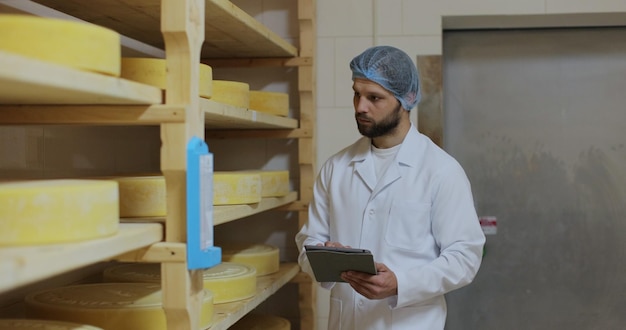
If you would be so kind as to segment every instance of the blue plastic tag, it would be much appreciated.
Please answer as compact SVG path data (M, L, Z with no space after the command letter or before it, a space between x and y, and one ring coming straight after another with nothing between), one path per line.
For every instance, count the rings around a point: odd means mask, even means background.
M213 246L213 155L209 152L207 144L201 139L197 137L192 137L187 146L187 176L186 180L187 188L187 257L188 269L201 269L213 267L221 262L221 248Z

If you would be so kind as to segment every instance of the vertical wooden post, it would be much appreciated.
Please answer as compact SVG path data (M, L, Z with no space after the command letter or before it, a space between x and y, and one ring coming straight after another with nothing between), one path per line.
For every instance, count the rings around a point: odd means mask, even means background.
M186 106L185 123L161 124L161 168L166 181L167 197L166 242L187 242L186 231L186 145L192 136L204 137L204 118L199 106L199 71L201 46L204 40L204 23L205 9L204 0L161 0L161 27L165 43L167 73L166 104ZM200 329L200 308L203 298L202 271L188 271L186 262L181 263L165 262L162 266L163 307L166 314L168 329Z
M422 99L418 108L418 130L431 138L431 140L441 147L443 147L443 119L442 70L442 59L441 55L417 56L417 66L420 73Z
M300 128L312 131L312 137L300 138L298 146L299 150L300 182L299 199L307 206L312 199L313 185L315 180L316 148L315 138L316 134L316 106L315 102L316 70L315 60L316 54L316 0L298 0L298 8L300 51L300 58L311 58L310 65L302 65L298 67L298 87L300 99ZM316 308L316 291L317 285L310 277L306 276L302 280L297 282L299 287L300 330L315 330L317 321ZM298 211L299 229L308 221L308 211Z

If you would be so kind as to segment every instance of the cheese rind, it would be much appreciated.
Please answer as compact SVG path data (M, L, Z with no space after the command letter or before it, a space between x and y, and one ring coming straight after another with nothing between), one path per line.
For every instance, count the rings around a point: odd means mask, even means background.
M249 84L241 82L221 80L213 80L213 94L211 99L217 102L231 105L242 108L249 108L250 102Z
M256 295L256 270L252 267L243 264L226 262L223 262L215 266L207 269L203 273L204 288L212 293L213 297L213 303L217 304L235 301L245 299ZM130 282L161 283L160 264L133 263L115 265L104 270L103 277L106 282Z
M112 30L89 23L50 18L46 18L26 15L0 14L0 50L15 53L32 58L82 70L96 72L114 76L120 76L121 47L119 34Z
M261 197L280 197L284 196L288 194L290 190L289 179L289 171L285 170L251 170L247 171L241 171L238 173L256 173L260 175L261 179Z
M222 260L225 262L231 262L244 264L255 268L258 276L262 276L278 272L280 267L280 259L278 247L265 244L228 243L221 243L219 245L222 250Z
M220 205L248 204L260 202L262 198L261 193L262 188L261 177L260 173L250 172L226 171L216 171L213 175L213 205Z
M208 269L203 272L204 288L210 290L214 295L214 303L218 304L231 302L246 299L252 297L256 294L256 270L252 267L243 264L228 262L223 262Z
M6 182L0 183L0 245L21 245L63 243L106 237L117 233L119 222L118 184L114 181L99 180L59 179L61 180L41 180Z
M31 330L35 329L40 330L104 330L101 328L89 325L65 322L46 320L24 319L0 319L0 330Z
M256 314L247 314L241 319L230 327L229 326L229 330L291 330L291 323L287 319L277 316L272 315Z
M125 330L166 330L167 326L164 312L162 306L162 293L160 284L144 283L97 283L62 287L40 291L27 295L25 299L26 315L30 318L51 319L90 324L106 329ZM200 325L207 326L212 321L213 313L213 295L205 290L200 315Z
M154 58L136 58L126 57L121 59L121 77L127 79L158 87L165 91L166 88L166 60ZM200 64L199 75L199 96L206 98L210 98L213 93L213 79L212 68L208 65L204 64Z
M250 109L270 114L287 117L289 113L289 97L287 93L273 92L259 91L253 90L255 91L250 91Z
M166 207L166 189L165 178L162 176L138 176L134 177L117 177L112 179L118 182L119 187L120 217L159 217L166 216L167 212Z

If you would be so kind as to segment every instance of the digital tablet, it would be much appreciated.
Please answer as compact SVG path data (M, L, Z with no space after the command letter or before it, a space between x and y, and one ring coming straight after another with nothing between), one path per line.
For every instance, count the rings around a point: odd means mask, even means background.
M367 273L375 276L377 273L372 253L369 250L356 248L341 248L321 246L305 245L305 250L317 282L344 282L340 276L343 271L352 270Z

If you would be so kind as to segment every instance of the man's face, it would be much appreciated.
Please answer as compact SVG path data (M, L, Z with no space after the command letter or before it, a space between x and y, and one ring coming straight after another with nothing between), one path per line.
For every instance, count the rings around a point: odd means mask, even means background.
M354 95L353 100L357 125L360 133L369 138L373 138L383 136L393 131L398 125L401 119L401 115L403 110L399 102L391 93L375 82L365 79L355 78L353 84Z

